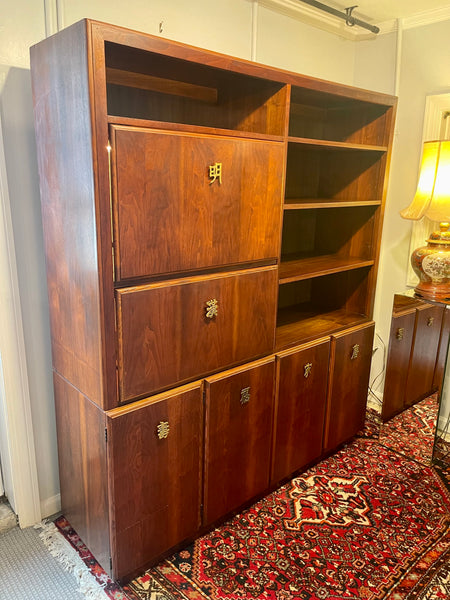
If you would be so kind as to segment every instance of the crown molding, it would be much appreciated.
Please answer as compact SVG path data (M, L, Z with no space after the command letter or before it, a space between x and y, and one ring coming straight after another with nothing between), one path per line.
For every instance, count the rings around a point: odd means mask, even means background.
M356 26L352 27L347 26L345 22L333 16L295 0L256 0L259 5L296 19L308 24L335 34L346 39L356 41L361 41L369 39L373 39L378 36ZM413 16L400 19L402 25L402 29L409 29L423 26L443 21L450 19L450 3L449 6L424 11ZM375 23L380 29L380 35L396 32L399 27L399 19L393 19L380 23Z
M450 19L450 3L449 6L433 9L427 10L410 17L405 18L402 20L403 24L403 29L408 29L418 27L435 23L443 21Z

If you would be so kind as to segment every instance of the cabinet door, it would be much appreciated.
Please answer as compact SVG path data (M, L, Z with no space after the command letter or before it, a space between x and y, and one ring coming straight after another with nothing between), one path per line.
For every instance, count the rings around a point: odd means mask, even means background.
M364 426L367 400L374 330L374 323L369 324L348 331L333 335L331 342L330 383L328 397L325 433L324 440L324 451L329 452L353 436Z
M236 264L278 257L281 219L284 146L278 142L116 126L112 130L113 187L117 278L121 279L192 270L228 264Z
M443 316L441 330L438 352L433 380L433 389L440 391L443 381L447 357L450 333L450 308L446 307L443 312Z
M122 401L150 393L271 353L274 345L277 292L277 268L271 267L241 272L179 280L117 291L119 332L119 370L120 396Z
M410 312L400 315L392 317L389 341L389 346L386 364L386 371L383 396L382 417L385 422L404 409L404 404L406 385L407 380L415 325L415 310L411 310Z
M273 358L255 363L243 369L237 369L206 379L206 420L204 524L210 524L264 491L268 487L273 414L274 378L275 362Z
M122 577L142 567L178 543L194 535L200 524L202 438L203 432L203 406L200 384L190 386L124 407L107 413L108 443L108 460L111 484L111 517L113 525L113 571L115 577Z
M433 388L433 379L435 368L440 336L444 307L437 305L425 305L416 309L416 317L415 332L412 351L405 396L405 407L409 407L422 399L432 392Z
M281 354L277 358L277 388L275 434L271 482L276 483L321 456L325 412L329 361L330 339Z

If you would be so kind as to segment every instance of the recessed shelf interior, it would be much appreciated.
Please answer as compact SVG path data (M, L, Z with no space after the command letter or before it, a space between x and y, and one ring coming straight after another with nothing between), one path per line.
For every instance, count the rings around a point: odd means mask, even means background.
M374 231L379 213L379 207L375 206L352 207L322 209L284 210L280 272L284 264L297 260L299 272L311 272L323 270L326 266L326 261L340 261L344 265L346 260L351 269L352 262L365 261L370 261L374 259L375 247Z
M392 107L368 102L353 98L348 98L314 90L301 88L293 86L291 93L289 135L299 137L382 146L387 145L392 115Z
M366 303L371 267L358 269L316 278L304 280L280 286L279 291L278 317L277 322L276 345L277 350L291 346L324 335L328 335L341 329L355 325L362 322L368 318Z
M272 135L283 135L285 131L287 87L282 84L220 69L191 61L179 59L113 43L105 42L105 50L108 114L118 116L250 132Z
M386 153L377 151L304 146L296 143L289 143L288 148L285 196L287 200L293 199L298 200L304 199L323 198L336 201L380 201L383 193L383 178L386 161Z

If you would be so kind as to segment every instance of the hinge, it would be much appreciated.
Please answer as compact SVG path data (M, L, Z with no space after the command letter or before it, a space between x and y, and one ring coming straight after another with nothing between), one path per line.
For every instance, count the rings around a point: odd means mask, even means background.
M105 428L105 442L109 441L108 440L108 432L106 426Z
M110 569L110 573L112 573L112 557L109 557Z

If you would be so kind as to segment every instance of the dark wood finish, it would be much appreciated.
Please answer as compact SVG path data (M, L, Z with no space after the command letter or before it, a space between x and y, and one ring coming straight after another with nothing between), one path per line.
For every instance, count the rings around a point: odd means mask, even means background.
M443 313L443 317L442 322L439 346L433 378L433 388L441 392L445 371L445 367L447 358L450 334L450 311L447 307Z
M198 473L204 451L199 384L177 390L175 386L237 364L237 370L208 377L207 384L206 498L207 524L261 493L269 486L273 416L273 355L255 365L241 364L274 352L279 259L282 255L277 348L286 348L333 334L325 448L330 451L355 430L367 388L365 358L355 375L340 362L354 336L369 347L367 321L371 319L396 101L394 97L331 83L85 19L32 48L32 73L47 259L53 355L60 436L60 469L64 498L75 527L107 570L112 556L114 576L124 578L195 533L198 524L199 478L191 476L189 507L173 473ZM166 410L184 427L168 442L166 455L147 431ZM231 415L235 386L255 388L257 395ZM209 185L207 168L222 161L223 183ZM206 322L205 301L217 298L219 314ZM294 385L295 375L280 365L281 387ZM284 464L296 454L277 433ZM171 466L167 490L159 481ZM140 398L170 388L159 398ZM109 443L101 436L108 421ZM113 132L112 164L108 136ZM280 228L284 197L284 232ZM146 470L157 484L144 480Z
M319 256L299 258L295 258L287 257L281 262L279 271L280 279L280 284L283 284L310 278L356 269L373 265L373 260L363 260L355 258L348 258L332 255Z
M39 146L38 161L40 181L42 218L44 233L54 369L97 404L104 406L103 387L102 337L112 330L106 327L101 313L102 289L99 285L101 268L98 262L97 228L93 208L96 202L93 185L95 176L92 145L94 144L89 111L89 76L87 58L86 24L80 22L66 30L63 40L55 36L31 49L32 79L36 134ZM109 344L114 350L114 340Z
M200 525L200 508L202 492L202 465L203 403L200 383L196 383L107 413L108 443L108 458L111 475L111 516L115 541L115 551L113 555L113 570L115 578L120 578L138 569L144 570L150 558L160 555L180 542L194 535ZM168 437L158 438L158 426L162 423L169 423Z
M274 444L271 473L271 483L275 484L320 457L322 450L324 420L326 404L330 339L326 339L280 354L277 358L277 393Z
M332 335L331 342L330 378L328 397L324 441L324 452L328 452L352 437L364 426L365 418L374 331L374 324L370 323L352 330ZM359 347L357 356L354 358L355 346Z
M444 307L443 305L431 305L425 303L416 309L415 329L405 394L404 404L405 408L409 407L429 394L433 387L433 379L435 368L441 329Z
M416 313L414 308L410 308L409 311L393 317L391 321L391 325L389 341L389 347L386 362L386 367L385 384L383 396L382 417L384 422L399 413L404 409L404 400L414 333Z
M282 172L284 149L281 143L223 137L186 135L182 133L113 126L111 130L116 224L116 266L118 279L139 277L156 274L186 271L220 265L245 263L278 257L278 251L282 196ZM208 167L217 163L222 163L221 181L209 179Z
M210 524L267 489L269 482L269 473L273 414L275 361L273 357L262 361L209 378L205 381L206 399L205 477L204 524ZM248 389L249 397L242 391Z
M259 269L193 278L186 278L117 291L119 328L119 363L120 395L123 402L230 366L273 352L276 316L277 269L273 267ZM211 318L206 318L207 300L216 299L218 303L218 315Z
M97 560L109 575L113 577L110 566L111 547L110 538L108 496L108 477L105 430L106 422L104 413L58 374L54 373L54 386L60 480L61 506L64 515L94 554Z

